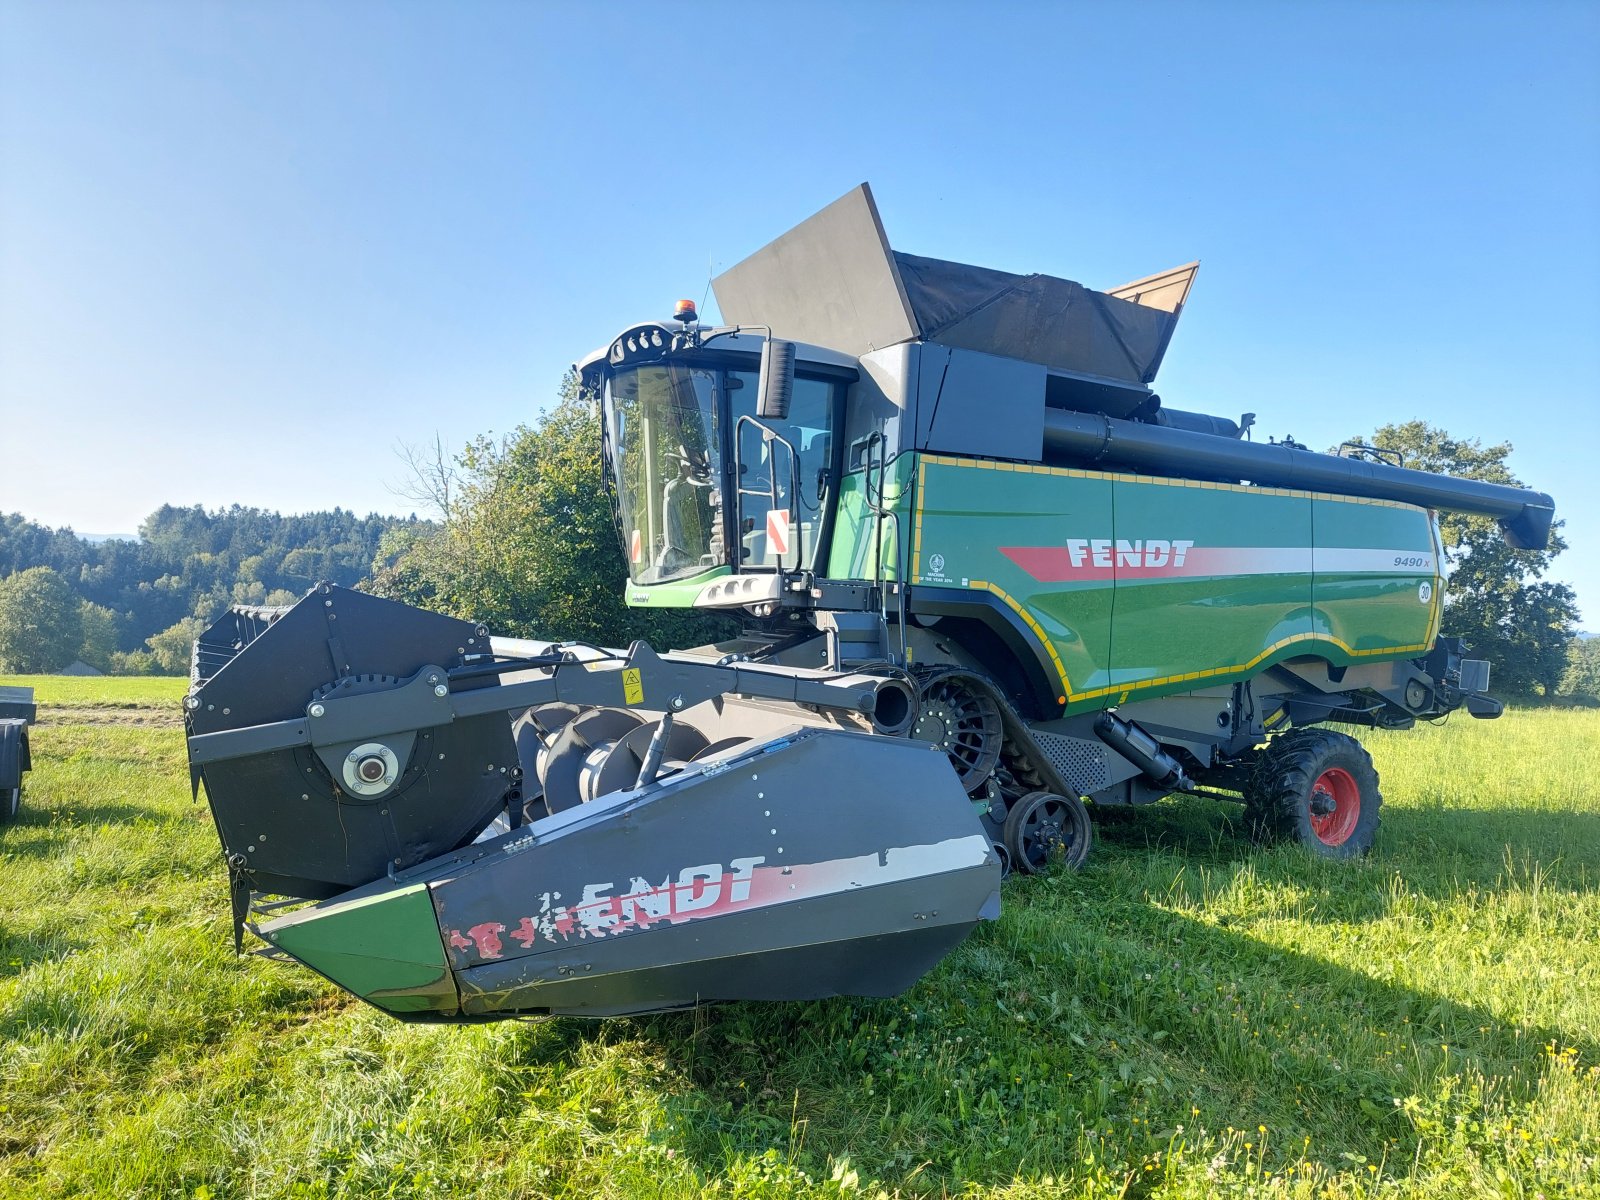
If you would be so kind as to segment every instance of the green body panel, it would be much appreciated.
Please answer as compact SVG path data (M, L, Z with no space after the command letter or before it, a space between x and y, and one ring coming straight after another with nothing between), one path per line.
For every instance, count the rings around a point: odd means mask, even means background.
M332 981L381 1008L396 1013L436 1012L450 1015L458 1010L458 997L445 955L436 912L425 884L397 888L385 885L383 890L323 902L261 926L261 936Z
M830 554L824 575L836 579L899 579L899 564L906 556L904 548L896 548L896 537L912 538L912 481L916 463L914 455L901 455L883 471L883 508L899 518L884 519L880 527L876 515L867 502L866 484L867 472L859 471L846 475L840 483ZM878 488L874 469L874 492Z
M1384 573L1349 571L1333 561L1320 562L1314 579L1319 632L1335 641L1332 662L1341 663L1402 653L1420 653L1433 646L1443 598L1443 580L1437 575L1442 556L1433 522L1423 509L1319 495L1312 503L1314 537L1316 546L1396 551L1389 555L1389 569ZM1423 567L1411 561L1431 556L1432 566Z
M1069 713L1246 678L1280 659L1310 654L1340 665L1372 658L1415 656L1433 644L1440 595L1436 547L1429 515L1411 506L1286 490L922 455L918 467L912 573L915 586L988 591L999 598L1042 645Z
M914 525L912 583L991 591L1016 612L1052 653L1052 671L1071 680L1075 691L1111 683L1113 590L1106 582L1095 580L1061 581L1044 588L999 551L1001 546L1059 546L1067 528L1110 528L1113 511L1113 484L1109 478L1081 478L1068 490L1061 481L1025 465L1008 463L953 465L954 461L925 454L919 463L919 500Z
M1114 480L1114 538L1146 545L1152 539L1193 541L1184 566L1198 559L1195 553L1221 544L1236 550L1270 551L1270 560L1289 569L1263 572L1259 555L1211 562L1199 573L1169 576L1117 571L1110 683L1117 687L1145 687L1155 680L1213 672L1220 667L1248 668L1267 650L1305 640L1314 630L1313 576L1308 561L1296 562L1294 552L1312 547L1311 496L1264 490L1257 495L1190 484L1157 484L1121 475ZM1249 573L1223 574L1247 566Z
M699 594L706 584L720 577L731 574L731 568L724 565L687 579L674 580L666 583L644 585L630 582L626 589L626 604L631 607L674 608L691 608Z

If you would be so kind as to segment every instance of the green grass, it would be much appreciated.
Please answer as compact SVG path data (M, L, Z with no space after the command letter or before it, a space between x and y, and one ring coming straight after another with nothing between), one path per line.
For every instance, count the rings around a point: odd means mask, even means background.
M181 700L188 687L188 679L180 677L79 677L23 675L14 676L0 675L0 686L32 687L44 723L68 723L81 720L99 720L113 717L118 713L140 713L140 717L127 723L181 722Z
M1197 800L1166 804L1103 828L1091 864L1078 875L1008 880L1003 920L983 928L914 991L897 1000L737 1006L642 1020L408 1028L348 999L305 970L232 955L219 850L204 805L190 804L180 728L72 720L40 727L21 820L0 838L0 1196L586 1196L984 1194L1011 1196L1574 1196L1600 1193L1600 712L1545 710L1369 738L1387 795L1379 850L1354 867L1246 845L1233 810ZM44 705L175 705L181 680L35 681Z

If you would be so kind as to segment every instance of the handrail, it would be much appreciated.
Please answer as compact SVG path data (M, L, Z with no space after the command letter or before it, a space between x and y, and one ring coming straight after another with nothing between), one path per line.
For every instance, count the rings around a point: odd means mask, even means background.
M790 441L755 417L742 414L735 423L734 436L734 464L736 499L735 526L742 545L743 495L766 495L769 500L769 511L779 508L775 458L769 470L769 489L765 494L759 488L746 488L743 484L744 465L742 459L742 428L746 422L760 430L763 441L768 445L776 442L788 449L791 484L789 494L793 502L783 506L790 515L796 555L795 570L801 570L805 563L801 514L798 508L799 486L798 453ZM781 550L777 556L777 569L780 573L785 570Z
M865 440L864 500L875 516L873 532L874 560L874 581L879 593L880 622L885 630L884 653L890 653L887 636L888 616L887 592L882 560L883 524L886 518L892 519L894 535L896 612L900 651L897 665L903 665L907 653L905 581L908 572L903 560L904 541L901 523L903 515L897 510L889 510L886 503L887 442L881 432L875 431ZM873 498L872 478L874 445L879 447L877 500Z

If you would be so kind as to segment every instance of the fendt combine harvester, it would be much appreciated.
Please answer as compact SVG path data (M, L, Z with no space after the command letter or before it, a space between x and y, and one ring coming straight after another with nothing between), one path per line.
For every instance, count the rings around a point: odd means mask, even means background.
M1400 728L1465 707L1475 716L1497 716L1485 666L1439 635L1443 583L1435 509L1489 515L1517 547L1545 546L1554 506L1544 494L1407 470L1360 446L1336 455L1245 439L1242 422L1166 408L1150 389L1195 272L1189 266L1103 293L1048 275L1019 276L891 251L864 185L715 280L725 327L704 328L686 302L674 322L636 325L578 366L583 388L603 412L604 456L629 573L628 602L743 616L738 640L676 653L503 639L481 626L323 584L287 610L234 609L198 640L187 716L192 770L211 803L231 874L236 925L400 1018L443 1021L542 1013L620 1015L722 1000L890 994L907 987L999 906L1002 873L1081 863L1091 841L1090 808L1146 804L1176 791L1241 801L1255 830L1339 858L1367 850L1378 823L1379 781L1363 748L1328 723Z

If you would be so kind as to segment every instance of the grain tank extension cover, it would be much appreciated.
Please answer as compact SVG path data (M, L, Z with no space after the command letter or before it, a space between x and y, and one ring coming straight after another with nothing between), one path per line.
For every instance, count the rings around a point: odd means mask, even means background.
M1056 371L1101 377L1136 386L1153 381L1198 266L1197 262L1102 293L1044 273L1022 275L893 251L888 243L868 184L861 185L713 280L722 319L733 324L769 325L776 335L825 346L854 355L915 339L1038 363Z

